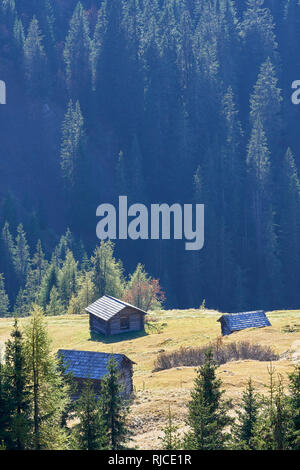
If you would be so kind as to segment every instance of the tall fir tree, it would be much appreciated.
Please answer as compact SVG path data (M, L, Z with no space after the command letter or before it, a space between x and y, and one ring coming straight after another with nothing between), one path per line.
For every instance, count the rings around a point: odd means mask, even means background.
M72 432L74 445L78 450L99 450L104 449L107 445L107 430L101 413L100 406L95 394L93 382L89 380L86 380L83 387L80 397L76 404L75 411L75 415L79 421L75 426Z
M188 413L187 424L190 429L184 437L184 445L186 449L203 450L218 450L225 449L229 437L226 431L226 427L232 422L228 415L228 409L229 403L225 401L221 396L225 393L221 389L221 380L216 377L216 371L217 367L213 359L212 351L209 351L206 355L205 363L197 370L197 376L194 382L194 388L191 394L191 400L188 405Z
M9 383L8 397L11 404L12 410L9 429L10 435L10 449L24 450L30 447L30 441L32 434L32 428L30 390L27 380L27 363L23 333L20 330L17 319L15 319L14 326L11 333L11 337L6 344L5 356L6 372Z
M118 370L118 365L115 358L112 356L109 360L107 366L107 374L103 380L101 386L101 391L100 406L105 428L107 429L107 441L108 449L115 450L119 450L126 449L127 443L131 436L131 432L127 421L128 409L128 404L124 398L124 388L120 381L120 374Z
M9 300L5 290L5 285L4 278L3 274L0 274L0 317L4 317L8 316L9 312Z

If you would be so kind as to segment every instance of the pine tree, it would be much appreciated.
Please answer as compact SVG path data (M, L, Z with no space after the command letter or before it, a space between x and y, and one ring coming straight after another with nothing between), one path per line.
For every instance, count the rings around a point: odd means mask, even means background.
M216 378L216 371L217 367L213 359L212 351L209 351L206 355L205 363L198 369L196 378L194 384L194 388L191 394L191 400L188 405L188 414L187 423L191 430L186 433L184 440L185 449L193 450L217 450L224 449L229 436L224 429L230 424L231 420L228 416L228 409L229 403L222 399L223 392L221 389L221 380Z
M80 397L76 404L75 411L75 415L80 422L74 426L73 435L74 446L80 450L99 450L104 449L107 445L107 433L106 424L103 419L101 413L98 400L97 399L94 390L93 382L89 380L86 380L83 387Z
M126 449L126 445L131 436L127 421L128 410L128 406L123 396L124 388L120 381L120 375L118 369L118 365L113 355L109 360L107 366L107 374L101 384L101 394L100 403L101 411L105 426L107 430L108 442L108 448L112 450L119 450Z
M33 420L33 437L32 448L36 450L49 449L49 450L62 449L66 447L66 436L65 432L61 427L61 418L65 407L68 402L68 392L59 371L58 362L51 354L50 343L42 310L39 306L34 305L30 320L25 329L25 345L29 383L31 387L31 396Z
M258 395L256 394L253 385L251 377L247 384L246 390L243 393L240 408L237 413L238 417L238 423L233 426L234 444L235 448L247 450L253 449L252 443L252 439L254 434L255 425L257 421L259 412L260 403Z
M180 439L178 435L178 426L174 424L173 418L170 405L169 404L168 417L168 422L164 428L163 429L163 436L160 438L163 451L164 450L178 450L180 449L182 444Z
M24 450L29 447L30 437L32 429L30 394L29 387L27 381L27 362L23 335L19 328L17 319L15 319L14 327L11 333L11 338L6 342L5 360L7 377L9 384L8 396L11 404L12 410L9 429L10 435L10 449Z
M9 310L9 300L7 295L5 289L4 277L3 274L0 274L0 317L3 317L8 316Z

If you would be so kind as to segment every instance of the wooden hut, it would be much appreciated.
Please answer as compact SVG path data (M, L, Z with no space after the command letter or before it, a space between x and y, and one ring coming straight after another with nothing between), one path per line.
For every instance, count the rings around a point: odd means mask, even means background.
M77 390L76 395L72 398L78 398L82 389L82 386L85 380L91 380L94 385L95 392L98 396L101 392L101 381L108 372L107 367L109 359L112 357L117 361L121 382L124 388L124 396L129 397L133 391L133 384L132 380L133 372L133 362L126 356L122 354L112 354L99 352L72 350L66 350L60 349L57 354L63 361L66 373L71 373L74 381L77 385Z
M93 332L100 333L106 336L129 332L144 331L144 321L146 312L134 306L110 296L105 295L85 309L89 313L90 321L90 331Z
M250 328L259 328L266 327L271 325L264 311L254 311L252 312L248 312L232 314L227 314L222 316L218 320L221 324L222 335L224 336L232 334L233 332L242 330Z

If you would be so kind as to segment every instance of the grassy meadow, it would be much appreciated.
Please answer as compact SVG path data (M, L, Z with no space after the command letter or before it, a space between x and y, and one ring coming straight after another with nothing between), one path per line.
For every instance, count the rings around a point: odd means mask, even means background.
M51 317L47 318L54 353L60 348L121 353L125 354L136 363L134 367L134 377L135 397L131 414L132 426L138 433L134 443L143 449L156 448L160 431L165 421L169 403L178 422L183 420L186 412L185 405L188 399L195 375L195 367L179 367L153 373L155 359L160 352L176 350L182 347L193 347L205 345L220 336L221 328L217 321L221 314L215 311L190 309L152 312L148 315L149 321L145 333L126 334L109 338L98 336L90 338L88 315ZM245 340L267 346L271 346L280 356L280 360L274 363L277 373L285 376L292 368L294 363L300 362L300 311L276 311L267 313L272 326L267 328L243 330L223 339L224 342ZM258 391L263 393L268 379L268 363L249 360L225 363L218 370L226 393L233 401L237 400L250 375ZM2 346L9 336L14 319L0 319L0 341ZM27 323L28 319L21 319L21 324Z

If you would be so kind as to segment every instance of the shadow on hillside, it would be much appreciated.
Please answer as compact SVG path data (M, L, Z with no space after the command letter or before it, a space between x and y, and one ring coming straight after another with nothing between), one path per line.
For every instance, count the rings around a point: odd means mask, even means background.
M115 335L107 337L99 333L91 332L89 341L100 342L106 344L119 343L117 342L127 341L146 336L148 336L148 334L144 331L135 331L137 332L132 332Z

